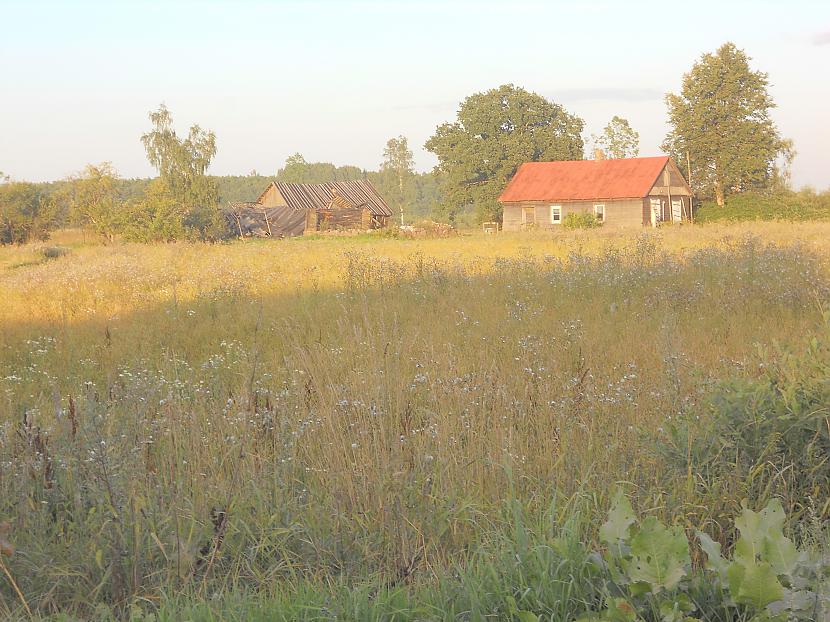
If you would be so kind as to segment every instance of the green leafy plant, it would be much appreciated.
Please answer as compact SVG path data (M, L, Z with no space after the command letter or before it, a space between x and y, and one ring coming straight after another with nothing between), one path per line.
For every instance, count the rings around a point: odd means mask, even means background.
M596 215L588 212L571 212L573 213L566 214L562 220L562 226L566 229L572 230L577 229L592 229L602 227L602 221L598 219Z
M735 523L740 535L730 559L722 555L721 546L705 533L697 530L696 536L706 560L703 572L693 572L688 537L681 526L666 526L652 516L638 522L627 498L619 491L614 500L607 520L600 529L600 538L606 549L594 558L608 576L604 589L603 610L580 617L578 622L633 622L641 620L668 622L688 622L709 618L719 610L727 620L769 621L816 620L826 610L829 600L819 589L827 577L828 566L802 552L782 533L786 515L779 501L774 499L761 511L755 512L745 507Z

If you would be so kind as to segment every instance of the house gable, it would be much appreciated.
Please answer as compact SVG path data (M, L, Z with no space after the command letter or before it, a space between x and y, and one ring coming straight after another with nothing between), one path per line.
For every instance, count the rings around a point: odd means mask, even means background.
M680 170L672 159L668 159L665 165L662 169L648 192L648 196L692 196L693 192Z

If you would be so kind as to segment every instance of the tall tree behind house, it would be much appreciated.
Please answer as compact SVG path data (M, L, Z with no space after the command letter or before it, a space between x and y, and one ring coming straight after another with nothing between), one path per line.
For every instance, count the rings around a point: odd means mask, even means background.
M776 171L776 162L781 156L787 163L793 156L792 142L782 138L770 115L775 104L768 90L768 74L750 69L750 58L732 43L725 43L714 53L704 54L684 76L680 93L666 95L671 130L663 144L663 149L672 155L682 167L692 169L685 172L697 193L706 196L713 196L721 207L728 192L769 187L780 176Z

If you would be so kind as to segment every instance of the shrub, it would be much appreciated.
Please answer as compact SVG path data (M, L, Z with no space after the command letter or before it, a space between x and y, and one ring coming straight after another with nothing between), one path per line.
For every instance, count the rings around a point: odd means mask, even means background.
M747 192L727 197L725 207L720 207L713 201L704 201L696 211L696 221L700 223L711 222L729 222L759 220L766 221L778 220L793 221L830 220L830 192L818 194L808 189L798 192L785 192L773 194L764 194L756 192Z
M59 211L54 203L45 198L37 185L24 182L0 183L0 245L15 244L22 244L35 239L42 240L48 239L50 233L57 225L60 219Z
M562 226L566 229L572 230L577 229L590 229L597 228L602 226L602 221L597 218L594 214L587 212L577 212L565 215L562 221Z
M53 259L61 257L66 255L70 253L70 249L62 246L47 246L42 249L42 254L45 259Z

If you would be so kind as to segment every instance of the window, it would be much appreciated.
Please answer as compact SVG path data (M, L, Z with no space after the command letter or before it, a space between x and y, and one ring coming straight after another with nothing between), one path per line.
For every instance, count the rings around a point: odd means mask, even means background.
M605 204L595 204L594 207L594 214L600 222L605 222Z
M561 224L561 206L554 205L550 206L551 214L550 220L552 224Z

